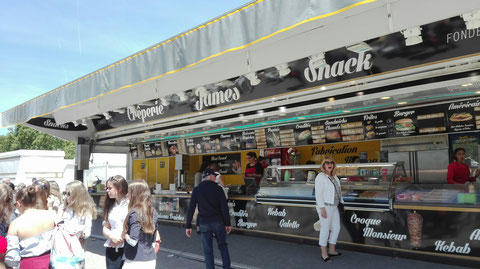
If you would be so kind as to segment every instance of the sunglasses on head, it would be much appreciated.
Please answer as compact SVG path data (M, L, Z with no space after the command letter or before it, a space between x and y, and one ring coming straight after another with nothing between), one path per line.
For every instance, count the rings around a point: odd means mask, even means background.
M71 193L66 191L65 192L64 190L63 195L69 197L71 196Z
M39 187L43 190L46 190L47 188L46 184L42 182L38 181L35 181L34 185L36 185L41 186Z

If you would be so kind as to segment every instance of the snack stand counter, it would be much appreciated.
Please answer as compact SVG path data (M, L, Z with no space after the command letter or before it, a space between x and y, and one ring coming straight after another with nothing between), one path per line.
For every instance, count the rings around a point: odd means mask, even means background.
M360 247L369 251L393 253L400 256L426 258L441 261L471 266L478 266L480 259L480 228L479 224L480 216L480 187L474 184L469 187L457 185L435 184L414 184L412 178L406 176L402 162L338 164L337 174L341 181L346 211L341 217L341 231L338 244L355 248ZM303 239L318 240L318 232L313 230L313 224L319 219L315 208L314 181L308 172L320 172L320 165L300 165L296 166L270 166L255 198L256 204L249 203L244 213L248 216L248 222L257 224L247 230Z

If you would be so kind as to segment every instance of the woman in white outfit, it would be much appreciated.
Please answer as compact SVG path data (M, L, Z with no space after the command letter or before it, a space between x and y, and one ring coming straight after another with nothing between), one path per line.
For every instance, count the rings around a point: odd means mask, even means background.
M322 172L318 174L315 180L315 186L316 206L321 225L319 237L319 244L321 248L322 256L322 260L326 262L331 262L329 257L339 256L342 254L336 251L335 247L340 230L340 217L338 209L338 204L343 203L343 199L341 195L341 191L340 182L335 173L336 167L334 160L330 157L325 157L320 168ZM329 245L328 252L327 249L327 240Z

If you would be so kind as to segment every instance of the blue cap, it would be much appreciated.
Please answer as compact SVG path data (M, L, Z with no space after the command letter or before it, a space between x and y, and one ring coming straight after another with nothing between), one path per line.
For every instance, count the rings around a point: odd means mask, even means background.
M211 169L206 169L203 173L203 178L205 178L211 175L215 175L215 172Z

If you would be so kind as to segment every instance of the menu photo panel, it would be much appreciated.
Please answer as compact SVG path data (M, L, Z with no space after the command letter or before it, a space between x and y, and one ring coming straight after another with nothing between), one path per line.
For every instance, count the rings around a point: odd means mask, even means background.
M480 118L480 112L478 111L480 106L480 100L471 100L467 101L455 102L448 105L447 112L448 132L454 132L469 131L477 129L476 124L477 114Z

